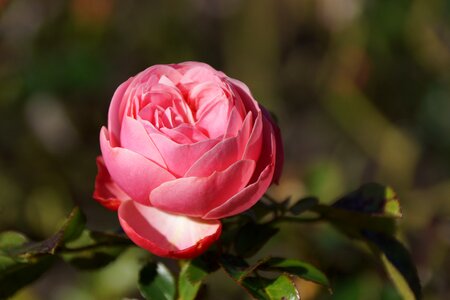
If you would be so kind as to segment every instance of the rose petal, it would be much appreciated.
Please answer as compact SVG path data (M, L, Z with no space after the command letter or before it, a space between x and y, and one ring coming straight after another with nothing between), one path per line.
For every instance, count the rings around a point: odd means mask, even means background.
M182 124L177 127L171 129L167 128L163 128L159 129L171 139L177 143L182 144L189 144L197 142L202 141L209 138L198 128L194 127L190 124Z
M204 220L169 214L152 207L142 205L132 201L127 201L120 206L119 211L119 220L123 229L128 236L134 243L156 255L165 257L176 258L192 258L198 256L211 246L219 237L221 233L221 223L217 220Z
M218 207L212 210L203 217L206 219L219 219L238 214L252 207L263 195L271 184L274 172L276 142L272 127L268 127L265 123L265 127L268 132L264 137L263 146L263 150L260 158L257 163L254 174L257 178L252 178L249 185L245 188Z
M248 138L246 147L244 153L243 158L246 159L251 159L256 161L259 159L261 152L263 137L262 139L263 127L263 122L262 118L263 118L261 113L259 113L255 121L254 126L249 138Z
M120 85L116 90L112 98L108 114L108 126L110 133L111 138L111 142L113 146L118 146L119 144L120 131L121 127L121 123L123 115L123 111L120 111L121 104L124 97L124 95L133 79L133 76L125 82Z
M124 148L115 147L111 147L107 129L103 127L100 136L100 141L101 149L106 166L113 180L134 200L147 205L150 202L148 198L151 191L156 187L165 182L175 179L175 177L166 170L139 154Z
M242 127L236 137L231 137L220 142L213 147L194 163L189 170L185 173L184 177L196 176L199 177L205 177L210 176L213 172L224 170L234 163L242 158L246 145L246 143L249 138L252 125L252 117L250 112L247 116ZM252 160L256 162L257 158Z
M210 138L214 138L223 137L226 132L227 128L230 111L229 104L226 99L222 100L215 101L213 105L209 106L202 114L200 118L198 116L197 119L196 126L201 128L208 133Z
M231 136L236 136L240 129L242 128L244 119L243 118L239 113L236 108L237 107L233 107L230 114L226 128L224 136L224 138L233 137Z
M142 124L138 121L127 116L123 120L122 124L121 135L121 145L125 148L142 155L156 163L166 169L165 163L158 150L149 136L146 130Z
M202 217L204 219L219 219L224 218L238 214L250 208L263 196L267 189L270 185L273 174L273 165L268 165L263 171L260 175L256 182L248 186L232 197L221 205L212 210Z
M259 106L258 102L255 100L246 84L238 80L231 78L227 79L230 84L233 91L236 97L240 99L244 105L246 109L246 111L250 111L256 115L257 115L260 109Z
M208 177L190 177L182 178L167 182L162 184L151 192L150 197L151 204L156 207L165 211L196 217L202 216L215 207L219 206L246 186L253 173L255 166L255 162L250 160L242 160L237 162L222 172L216 172Z
M103 206L111 210L117 210L120 205L123 201L129 200L130 198L112 179L104 163L102 156L98 156L96 160L98 171L95 181L95 185L94 189L93 198L99 202Z
M220 141L217 139L209 139L190 144L178 144L162 134L150 134L150 137L160 152L169 170L177 176L183 176L185 173L192 165L196 161L206 152Z
M275 138L276 144L276 158L275 169L273 178L273 182L277 184L278 184L282 173L284 161L284 151L283 142L281 137L281 133L280 129L268 111L263 107L261 107L261 109L265 117L270 123L274 131Z

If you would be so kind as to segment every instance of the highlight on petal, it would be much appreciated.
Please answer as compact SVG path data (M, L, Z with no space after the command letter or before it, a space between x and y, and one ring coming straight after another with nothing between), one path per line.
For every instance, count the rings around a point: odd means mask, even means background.
M120 206L118 215L121 226L130 239L139 246L158 256L173 258L182 258L186 259L195 257L201 254L211 246L219 237L221 233L221 224L219 220L205 220L177 215L169 214L153 207L147 206L131 201L127 201Z
M175 179L175 176L155 163L141 155L125 148L115 147L111 147L109 139L107 128L102 128L100 136L100 144L105 164L113 180L120 187L134 200L144 204L149 204L149 195L152 190L165 182Z
M96 160L98 171L95 181L95 185L94 189L93 198L99 202L103 206L111 210L117 210L122 202L131 199L112 179L104 163L102 156L98 156Z

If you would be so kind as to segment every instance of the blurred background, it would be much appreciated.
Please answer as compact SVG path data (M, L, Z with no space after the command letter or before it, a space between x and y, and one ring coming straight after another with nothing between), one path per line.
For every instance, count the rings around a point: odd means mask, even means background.
M450 299L450 101L450 0L181 0L151 1L127 0L0 0L0 230L20 230L34 239L42 239L54 233L74 204L80 205L87 216L89 228L102 230L119 228L115 214L104 209L91 198L96 171L95 158L99 153L98 137L100 127L105 124L109 102L116 87L131 76L153 64L194 60L203 61L247 83L257 100L277 114L284 138L286 159L285 171L279 186L270 191L279 200L291 194L294 200L307 195L317 195L324 204L370 180L391 185L399 194L404 216L400 223L402 240L410 250L419 272L426 299ZM382 269L365 248L352 242L326 224L312 225L284 225L280 234L264 248L261 254L284 255L312 262L328 274L334 288L333 296L314 284L299 282L303 299L399 299L397 293ZM78 272L66 264L60 263L33 285L17 294L14 299L58 299L73 300L139 298L136 286L138 268L148 254L132 248L101 272ZM207 299L247 299L245 294L225 275L218 273L209 278Z

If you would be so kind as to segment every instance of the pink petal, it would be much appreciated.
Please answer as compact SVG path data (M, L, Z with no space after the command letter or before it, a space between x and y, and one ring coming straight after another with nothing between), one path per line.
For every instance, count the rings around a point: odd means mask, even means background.
M252 131L250 136L248 139L243 158L246 159L251 159L257 161L261 153L262 144L263 138L262 134L263 132L263 122L262 117L263 119L261 112L260 112L257 117Z
M197 177L205 177L210 176L213 172L224 170L234 163L242 158L251 129L252 125L252 117L250 113L246 118L242 127L236 137L231 137L222 141L217 144L196 161L186 173L184 177L196 176ZM255 161L258 159L252 159Z
M273 173L273 165L268 165L263 171L260 175L257 181L250 185L245 188L221 205L212 210L202 217L205 219L219 219L235 215L240 213L248 209L254 205L263 195L266 191L270 185Z
M155 163L147 159L143 156L128 149L116 147L111 147L109 139L109 135L107 129L103 127L100 134L100 144L105 164L113 180L121 188L134 200L147 205L150 202L148 198L151 191L162 183L175 179L175 177L166 170L162 168Z
M278 184L282 173L284 161L284 150L282 138L280 129L267 110L263 107L261 107L261 109L265 117L270 123L274 131L275 138L276 144L276 150L275 169L273 178L273 182L277 184Z
M192 258L198 256L211 246L219 237L221 233L221 223L217 220L205 220L176 215L168 214L153 207L145 206L132 201L127 201L120 206L119 211L119 220L123 229L128 236L134 243L156 255L165 257L176 258Z
M174 128L168 129L170 128L163 128L159 129L171 139L177 143L182 144L188 144L193 143L204 140L209 138L199 129L189 124L184 123Z
M235 94L235 96L240 98L246 109L246 111L250 111L256 115L257 115L259 110L260 110L259 105L255 99L253 97L248 87L242 82L238 80L230 78L228 78L228 81L231 85L232 89Z
M194 82L200 82L213 81L220 82L220 78L217 75L217 71L208 65L204 64L197 64L199 63L190 65L184 64L189 68L181 68L182 72L184 72L183 76L179 82L183 84Z
M227 138L232 136L236 136L238 132L241 128L243 124L243 119L242 117L234 106L230 114L226 128L224 136L224 138Z
M110 132L112 145L115 146L119 145L119 141L121 124L123 115L123 111L120 110L121 104L124 99L124 95L133 79L133 76L125 82L120 85L116 90L112 98L108 114L108 127Z
M127 116L123 120L122 124L121 135L121 146L132 151L144 156L150 160L163 167L166 167L165 163L158 150L149 136L143 125L138 121Z
M117 210L120 205L123 201L131 199L112 179L104 163L102 156L98 156L96 160L98 171L95 181L95 186L94 190L93 197L96 200L102 205L107 208L111 210Z
M222 172L216 172L208 177L189 177L177 179L163 184L151 192L150 197L151 204L156 207L165 211L198 217L202 216L212 209L220 205L225 201L237 193L246 186L253 173L255 166L255 162L250 160L242 160L237 162Z
M197 117L197 121L196 125L201 128L208 132L210 138L215 138L223 136L226 132L228 123L229 109L229 105L228 100L224 99L222 100L215 101L213 105L209 106L202 114L200 118Z
M264 123L264 129L266 133L264 136L263 145L261 155L258 161L255 169L253 178L250 180L251 184L234 196L225 202L220 206L212 210L202 218L209 219L218 219L238 214L252 207L263 195L271 184L274 172L276 142L272 127L265 123L269 122L263 118Z
M209 139L191 144L178 144L162 134L150 134L150 137L160 152L169 170L174 174L178 176L183 176L185 173L192 165L196 161L206 152L212 148L220 140L214 139Z

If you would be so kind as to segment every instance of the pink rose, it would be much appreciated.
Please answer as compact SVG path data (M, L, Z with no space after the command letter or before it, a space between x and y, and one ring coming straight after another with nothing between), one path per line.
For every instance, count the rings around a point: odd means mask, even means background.
M121 226L130 239L139 246L157 255L175 258L191 258L200 254L219 238L221 231L220 219L238 214L250 208L260 199L272 182L277 181L281 173L283 154L279 130L265 109L255 101L246 85L203 63L186 62L178 64L152 66L120 85L111 101L108 117L108 128L102 127L100 134L100 141L102 156L97 159L98 170L93 197L108 209L117 210Z

